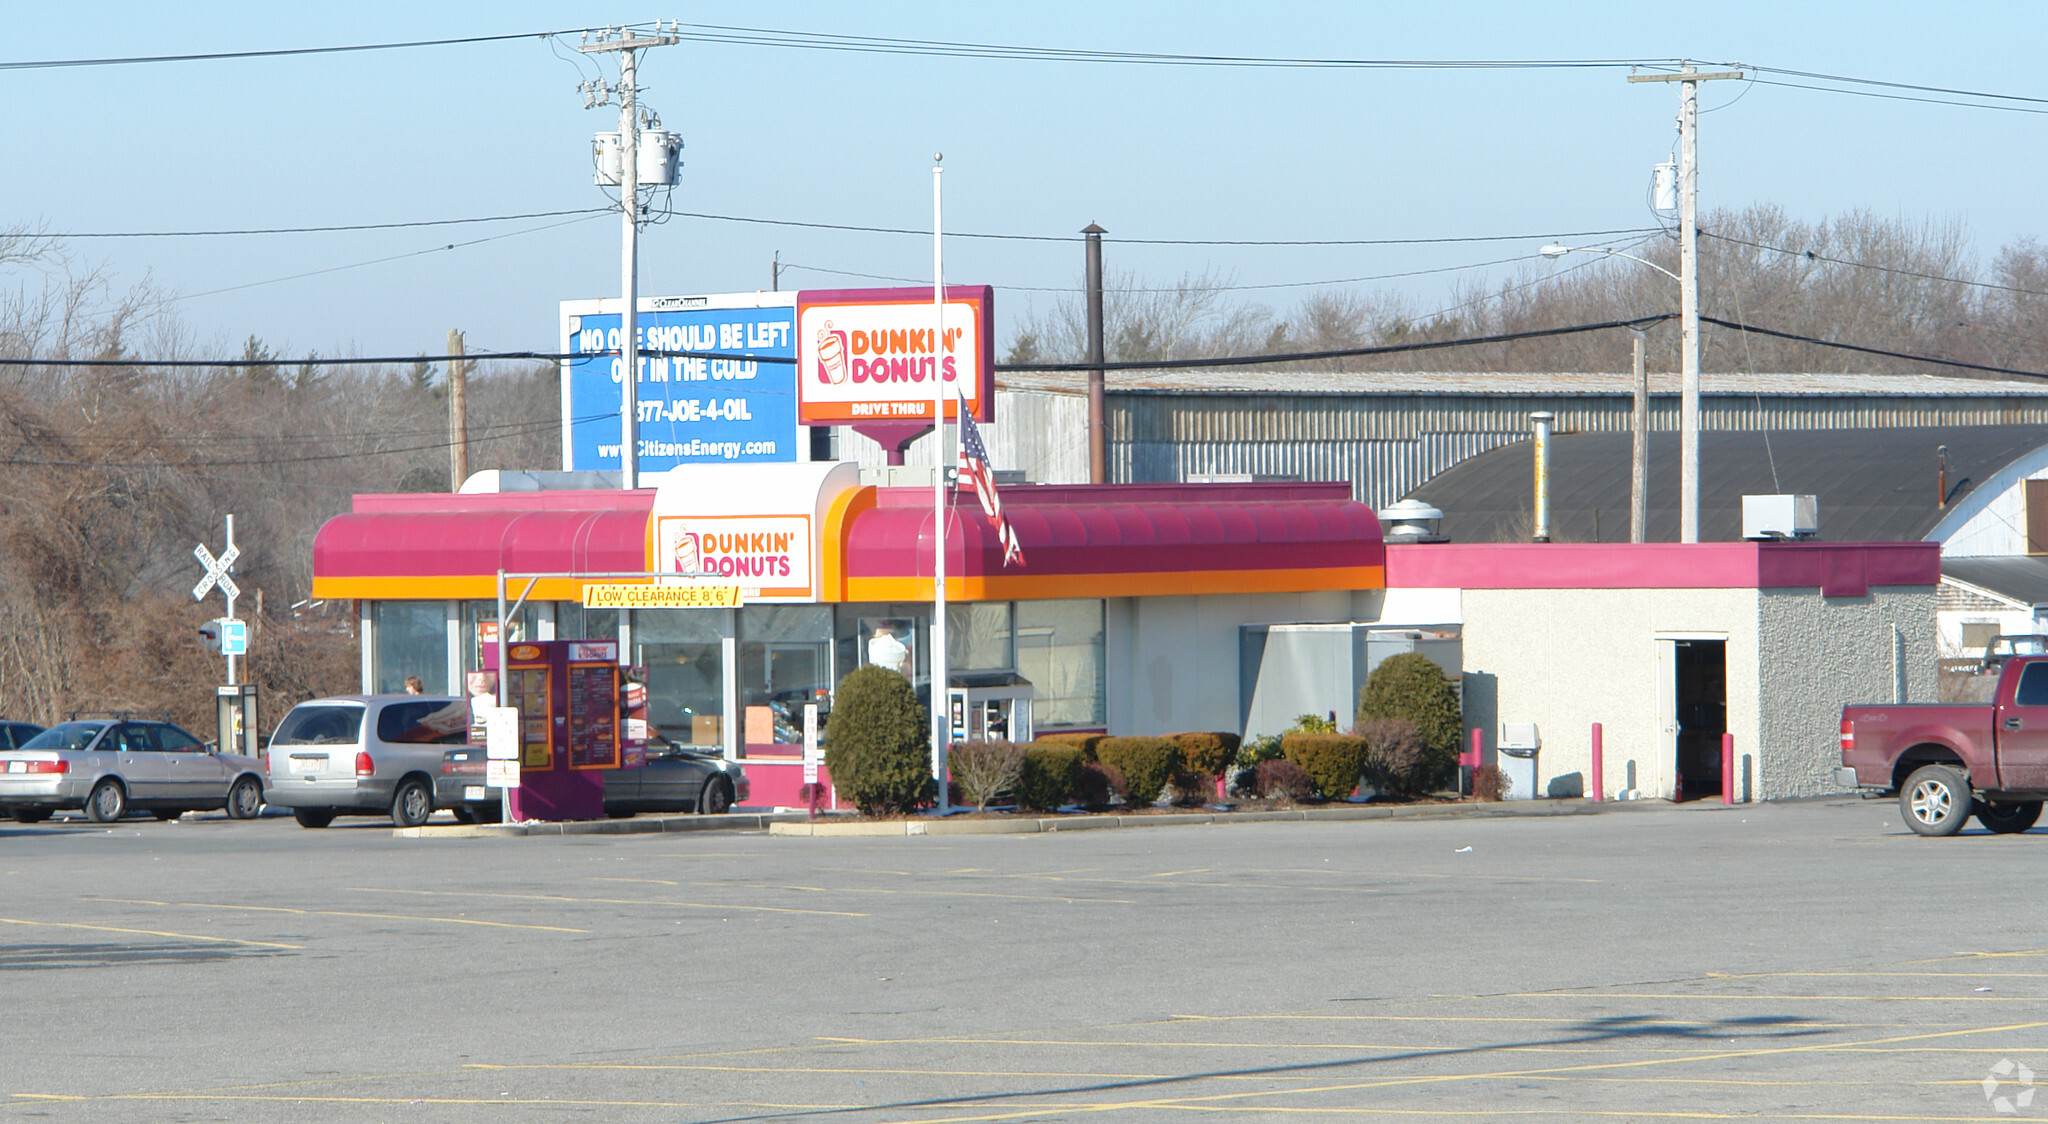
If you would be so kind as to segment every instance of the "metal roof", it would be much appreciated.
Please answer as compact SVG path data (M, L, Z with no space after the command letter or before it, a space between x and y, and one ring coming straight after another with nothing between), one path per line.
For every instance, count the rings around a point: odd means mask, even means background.
M1948 510L1937 504L1937 447L1947 445L1950 506L2003 466L2048 442L2048 426L1983 426L1761 431L1706 431L1701 434L1701 540L1728 541L1740 538L1741 496L1748 494L1812 494L1818 497L1819 538L1839 542L1894 542L1923 540ZM1533 469L1531 443L1525 440L1465 459L1409 493L1446 512L1440 531L1455 542L1524 542L1530 537ZM1587 433L1553 436L1550 503L1553 541L1628 541L1631 435ZM1673 541L1678 537L1679 443L1677 434L1653 433L1650 438L1649 541Z
M1951 577L2025 604L2048 603L2048 557L2028 556L2001 556L1997 557L1945 557L1942 563L1943 577Z
M1426 394L1491 395L1631 395L1633 375L1603 372L1570 373L1270 371L1222 368L1167 371L1110 371L1106 376L1110 393L1403 395ZM1832 373L1702 373L1701 392L1706 395L1957 397L2010 397L2048 398L2048 381L1983 379L1948 376ZM1086 393L1085 372L1018 372L1000 375L999 388L1064 393ZM1649 380L1652 395L1679 394L1679 374L1651 372Z

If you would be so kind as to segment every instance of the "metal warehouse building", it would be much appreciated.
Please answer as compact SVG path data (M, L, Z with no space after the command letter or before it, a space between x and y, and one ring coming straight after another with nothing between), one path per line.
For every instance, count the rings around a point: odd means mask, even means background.
M1628 432L1632 413L1631 375L1606 373L1506 374L1459 372L1265 372L1233 369L1141 374L1110 372L1108 396L1109 482L1170 482L1219 477L1350 481L1354 497L1377 508L1391 503L1460 460L1528 437L1530 411L1552 410L1558 432ZM1949 377L1837 374L1706 374L1702 376L1702 428L1725 431L2014 425L2048 425L2048 384ZM999 379L995 424L983 428L995 463L1039 483L1085 483L1087 474L1085 375L1012 373ZM1679 410L1677 374L1650 375L1652 429L1676 433ZM875 443L844 431L839 456L878 466L885 456ZM909 464L930 463L926 440L910 448Z

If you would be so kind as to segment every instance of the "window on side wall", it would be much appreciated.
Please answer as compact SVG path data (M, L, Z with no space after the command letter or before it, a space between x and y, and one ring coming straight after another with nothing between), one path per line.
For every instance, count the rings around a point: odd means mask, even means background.
M375 652L373 691L382 694L404 694L407 676L418 676L427 694L448 694L448 641L445 602L437 601L381 601L374 604L373 621Z
M1041 730L1058 726L1099 727L1105 724L1106 696L1103 601L1097 599L1021 601L1015 603L1014 630L1016 670L1034 686L1034 725Z

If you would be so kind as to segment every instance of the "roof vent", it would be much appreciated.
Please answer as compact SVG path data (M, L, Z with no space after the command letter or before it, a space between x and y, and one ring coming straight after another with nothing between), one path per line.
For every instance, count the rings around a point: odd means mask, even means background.
M1448 541L1438 532L1444 511L1417 499L1408 497L1378 512L1383 528L1383 540L1392 543L1442 542Z
M1750 540L1806 539L1814 537L1818 531L1817 497L1813 495L1746 495L1742 497L1743 525L1743 539Z

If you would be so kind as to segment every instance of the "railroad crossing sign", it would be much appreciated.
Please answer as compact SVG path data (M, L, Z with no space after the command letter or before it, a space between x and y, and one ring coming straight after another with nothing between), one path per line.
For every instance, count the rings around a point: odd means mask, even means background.
M239 595L239 588L233 580L230 572L233 564L239 558L239 550L230 539L227 547L217 559L203 542L194 547L194 555L207 572L193 589L194 600L202 600L209 591L218 586L229 604L231 612L233 602Z

